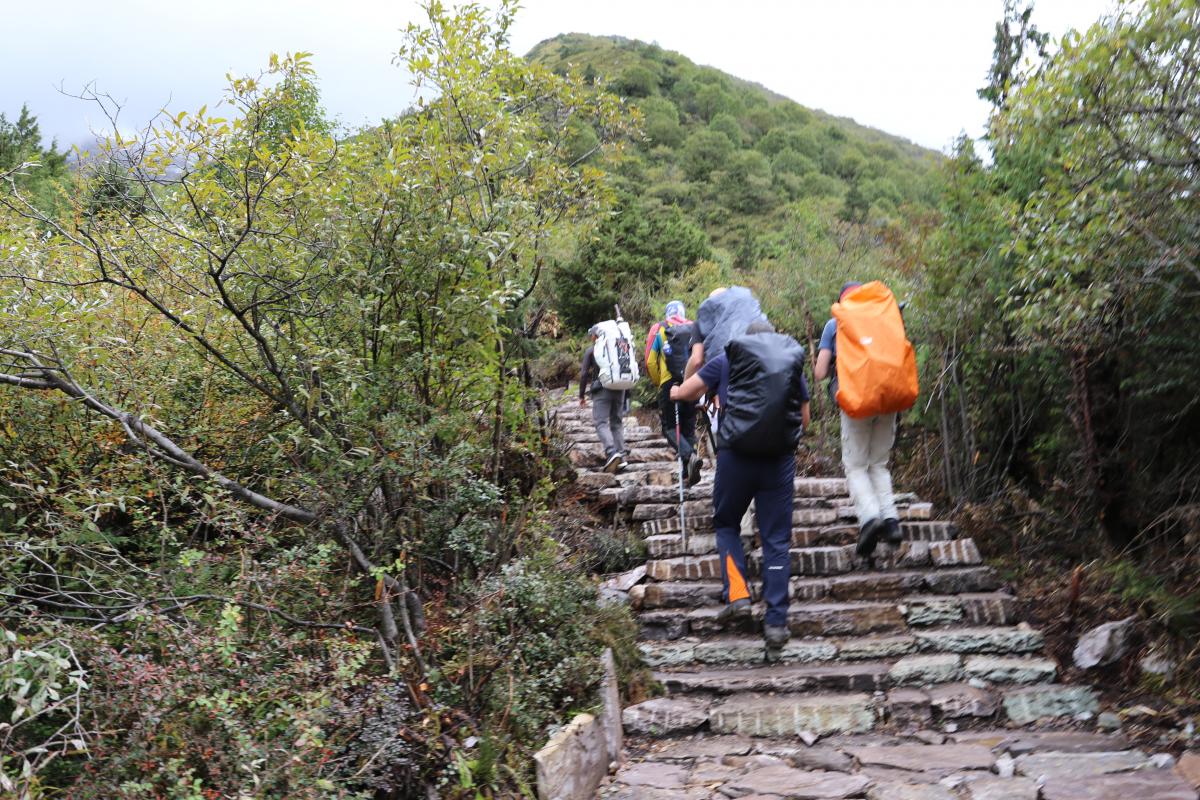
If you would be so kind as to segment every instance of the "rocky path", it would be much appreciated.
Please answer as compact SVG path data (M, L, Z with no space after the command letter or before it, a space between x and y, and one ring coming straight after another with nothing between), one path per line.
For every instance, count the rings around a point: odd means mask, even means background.
M953 522L935 519L930 505L905 494L900 505L905 543L870 569L855 558L853 513L842 478L797 477L792 549L791 639L779 664L764 665L760 605L745 629L722 632L714 622L721 605L721 582L710 513L711 473L687 493L688 537L679 534L677 465L656 431L627 421L628 470L616 477L597 471L602 459L588 410L569 402L558 408L555 422L572 444L570 457L580 471L579 483L603 506L641 528L649 555L645 568L608 583L604 592L625 594L640 622L642 655L666 694L623 710L627 757L600 796L611 800L839 798L905 800L1199 800L1185 762L1131 748L1118 730L1098 730L1098 719L1113 727L1114 715L1101 715L1097 695L1089 686L1058 683L1056 663L1044 656L1042 634L1016 618L1016 600L982 558L973 539L959 537ZM753 528L742 530L749 552L757 554Z

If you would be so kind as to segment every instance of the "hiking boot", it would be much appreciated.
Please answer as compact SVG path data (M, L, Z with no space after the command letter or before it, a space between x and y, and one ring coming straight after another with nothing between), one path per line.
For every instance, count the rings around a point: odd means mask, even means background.
M613 474L620 470L623 464L620 452L610 455L602 468L605 473Z
M747 598L742 598L726 605L718 614L716 618L717 624L723 628L735 623L740 623L750 618L751 614L751 601Z
M629 463L622 452L617 454L619 464L617 468L617 472L621 472L625 471L629 467Z
M882 537L885 542L895 548L900 546L903 541L903 537L901 527L898 519L892 518L888 518L883 521L882 526Z
M687 471L687 486L691 487L698 483L701 478L701 470L703 463L700 457L694 451L688 460Z
M866 559L870 559L874 552L879 534L883 526L883 522L879 518L875 518L868 521L861 526L858 542L856 546L856 554L860 557Z
M782 650L790 638L790 629L786 626L774 626L768 625L764 627L765 659L769 663L778 662L782 656Z

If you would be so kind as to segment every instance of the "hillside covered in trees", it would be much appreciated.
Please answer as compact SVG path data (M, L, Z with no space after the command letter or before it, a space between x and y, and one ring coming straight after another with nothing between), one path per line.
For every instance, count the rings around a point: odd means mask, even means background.
M528 57L564 75L569 72L622 97L641 114L640 136L617 157L603 160L591 155L597 134L582 122L571 126L573 154L611 173L619 197L613 214L593 233L577 259L567 260L558 273L558 306L575 328L585 327L617 299L617 287L632 285L646 288L630 295L657 295L663 283L706 259L746 273L764 260L785 259L794 253L795 228L810 225L831 229L811 237L824 241L836 237L833 227L869 223L881 229L896 224L915 208L930 208L936 200L935 176L942 157L901 138L802 106L775 93L652 44L620 38L567 34L540 43Z

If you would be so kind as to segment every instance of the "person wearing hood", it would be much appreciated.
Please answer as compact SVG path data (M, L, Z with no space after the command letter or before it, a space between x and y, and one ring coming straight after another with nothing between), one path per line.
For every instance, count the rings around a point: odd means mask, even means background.
M682 301L673 300L666 304L663 320L652 325L648 332L645 345L644 358L650 380L657 389L662 432L668 443L686 465L689 486L699 481L702 462L696 450L696 405L692 402L675 402L670 397L671 388L682 383L688 358L693 325L686 315L686 309ZM675 440L678 421L679 441Z
M788 622L791 539L797 445L809 418L809 396L804 374L805 361L802 347L793 338L780 334L764 319L752 323L680 386L671 388L672 399L692 402L706 392L719 396L721 405L713 496L713 520L726 604L714 619L721 628L746 624L753 617L745 548L741 537L742 519L753 502L762 546L760 562L765 609L763 632L767 662L778 661L791 634Z

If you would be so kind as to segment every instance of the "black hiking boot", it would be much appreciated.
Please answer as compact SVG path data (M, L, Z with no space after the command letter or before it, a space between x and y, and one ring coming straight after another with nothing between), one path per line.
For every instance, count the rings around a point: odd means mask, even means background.
M699 482L701 478L701 470L703 462L697 453L693 452L688 460L687 469L687 487L693 486Z
M883 526L883 522L879 518L875 518L868 521L861 526L858 542L856 546L856 553L859 557L870 561L874 553L879 535Z
M776 626L766 625L764 629L765 659L766 663L776 663L781 660L783 648L790 639L790 629L786 626Z
M602 469L605 473L614 474L621 469L623 462L620 453L614 453L610 456L609 456Z
M719 626L723 628L727 627L732 624L739 623L749 619L751 615L751 601L747 598L743 598L727 604L717 615L716 621Z
M886 518L882 524L882 538L886 543L894 548L898 548L903 541L902 529L898 519L892 518Z

